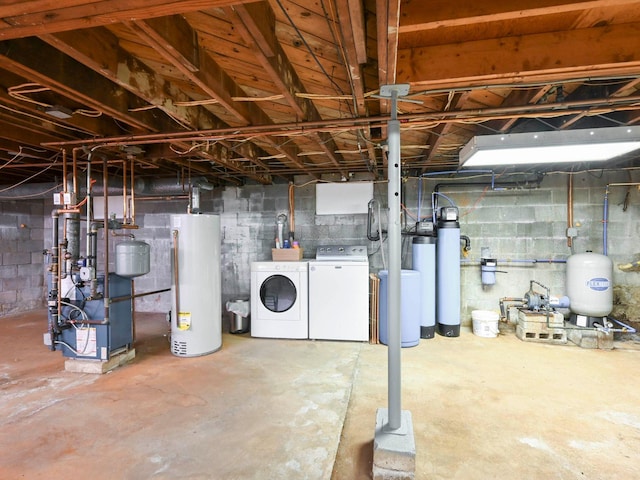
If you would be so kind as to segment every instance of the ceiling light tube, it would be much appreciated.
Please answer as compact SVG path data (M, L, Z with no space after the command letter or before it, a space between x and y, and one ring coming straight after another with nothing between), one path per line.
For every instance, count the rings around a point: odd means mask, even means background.
M558 131L475 136L461 149L459 158L461 167L507 166L514 165L604 161L640 149L640 127L636 126L615 127Z

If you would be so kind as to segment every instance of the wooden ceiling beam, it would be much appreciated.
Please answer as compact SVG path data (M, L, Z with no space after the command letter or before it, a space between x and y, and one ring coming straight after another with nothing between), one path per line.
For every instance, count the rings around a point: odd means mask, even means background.
M203 109L196 107L188 107L177 105L183 101L190 101L191 98L118 46L118 41L111 33L104 29L93 29L88 31L70 32L41 36L42 40L126 90L184 124L194 129L203 129L210 124L214 129L224 126L221 122ZM173 129L177 128L179 124L174 124Z
M446 141L447 136L455 126L451 123L441 123L432 130L432 135L433 140L430 144L430 148L425 153L425 161L427 164L433 161L434 158L439 149ZM456 95L455 99L452 103L454 106L453 110L462 110L467 101L471 95L471 91L466 91Z
M156 20L129 24L131 29L175 67L190 81L199 87L205 94L216 100L243 124L266 125L274 124L272 120L254 103L237 102L232 98L247 96L243 90L215 61L197 42L197 34L183 18L178 16L173 16ZM304 170L304 165L300 163L296 155L298 150L294 146L286 147L280 147L277 140L272 137L265 137L265 141L271 145L274 149L286 156L287 161ZM182 59L191 53L188 52L194 52L192 56L193 61L186 62ZM256 165L261 164L254 154L249 157ZM173 52L183 52L178 54Z
M336 2L338 19L344 45L343 44L344 59L349 76L357 115L361 117L369 116L365 98L365 90L362 65L367 60L366 51L366 37L364 27L364 17L361 0L350 0L346 3L341 1ZM371 167L375 167L377 162L375 149L371 140L371 131L369 127L365 127L360 131L365 143L363 150L366 150L369 156Z
M398 55L398 33L400 17L400 8L401 0L376 0L377 38L378 68L378 80L379 86L395 84L396 78ZM380 109L381 113L386 114L390 113L391 102L387 100L380 100Z
M7 122L3 122L2 127L0 130L0 138L3 138L17 142L23 145L37 145L41 143L60 141L60 137L46 132L33 130L17 124Z
M449 0L437 0L429 2L429 8L425 8L421 1L403 1L402 18L399 30L399 34L418 32L449 27L471 26L476 27L484 23L516 20L549 15L578 12L599 8L609 8L617 6L627 6L640 5L639 0L600 0L588 1L566 0L521 0L517 2L506 2L502 0L493 0L478 2L453 2Z
M640 38L640 22L586 29L509 37L447 45L400 50L398 62L398 81L431 88L446 87L450 88L458 85L475 86L498 82L516 85L521 82L552 82L583 76L588 77L607 75L627 75L636 74L640 68L640 55L634 42L629 42L629 38Z
M257 58L301 121L311 121L320 120L321 116L311 100L297 96L296 94L305 92L305 88L283 50L281 46L274 37L261 34L253 35L265 29L275 30L275 17L272 10L270 16L264 13L272 9L264 2L258 2L250 5L239 5L225 9L230 18L239 20L234 23L247 44L254 45ZM325 132L310 133L310 138L314 138L327 157L344 176L348 173L341 161L341 155L334 153L338 149L331 135ZM274 54L271 56L267 56L268 51Z
M506 107L511 107L520 105L535 104L551 90L552 85L545 85L540 88L534 89L518 89L512 90L510 94L506 97L501 106ZM518 116L510 118L497 120L491 120L485 122L485 126L490 129L504 133L508 132L515 124L519 118Z
M97 1L59 0L55 3L47 0L33 0L17 2L1 2L0 9L0 40L14 39L93 27L104 26L122 22L145 19L240 4L255 0L101 0Z
M0 102L4 108L0 108L0 116L7 116L10 123L29 125L35 131L42 131L52 135L57 135L61 138L75 138L79 132L83 132L88 135L116 135L122 132L111 119L107 120L104 116L96 117L90 117L79 115L75 115L68 119L60 120L45 114L42 109L31 103L10 96L6 91L0 90Z
M133 31L145 42L175 67L209 97L215 100L236 118L240 125L245 125L250 123L247 105L233 100L232 97L245 95L226 72L205 52L199 48L196 33L181 16L172 16L150 21L142 21L128 22L127 26ZM182 39L191 38L189 47L185 44L179 45L173 43L174 39ZM194 53L189 61L185 60L187 54L179 53L190 49Z
M26 78L88 107L97 110L139 130L150 131L165 131L173 129L173 125L149 111L131 112L131 109L148 106L148 104L95 72L42 41L35 38L0 41L0 60L5 68L11 69Z

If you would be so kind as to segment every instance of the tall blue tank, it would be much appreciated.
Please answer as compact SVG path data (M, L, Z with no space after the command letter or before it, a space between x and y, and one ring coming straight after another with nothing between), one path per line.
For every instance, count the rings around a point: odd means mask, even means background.
M458 220L458 211L456 207L442 207L440 211L437 226L437 237L436 262L437 268L436 301L436 313L437 331L441 336L454 337L459 336L460 330L460 230Z
M420 293L420 276L419 272L412 270L401 270L401 347L410 347L418 345L420 340L420 306L421 302ZM379 306L379 339L382 344L388 345L388 270L381 270L378 274L380 281Z
M436 314L436 240L435 236L418 236L413 238L412 251L412 269L420 272L420 295L421 299L420 322L420 337L424 339L434 338L435 334Z

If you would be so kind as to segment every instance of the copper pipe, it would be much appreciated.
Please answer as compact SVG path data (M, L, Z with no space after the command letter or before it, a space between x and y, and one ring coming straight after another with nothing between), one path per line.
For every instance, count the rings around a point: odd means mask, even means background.
M80 213L80 210L77 208L69 208L67 209L57 209L57 212L62 213Z
M209 129L196 131L137 135L117 136L98 139L91 139L42 143L47 147L62 147L68 145L90 145L113 146L142 144L165 143L172 141L206 141L218 136L222 139L242 138L251 135L301 134L345 128L349 129L360 128L364 125L375 126L383 126L390 119L389 115L368 117L325 120L310 122L293 122L271 125L242 126L242 133L238 133L238 128ZM618 106L640 102L640 95L626 97L585 100L518 106L433 112L398 115L398 120L405 124L414 121L450 121L457 122L471 118L486 117L504 114L523 115L534 113L575 114L584 111L593 112L595 107Z

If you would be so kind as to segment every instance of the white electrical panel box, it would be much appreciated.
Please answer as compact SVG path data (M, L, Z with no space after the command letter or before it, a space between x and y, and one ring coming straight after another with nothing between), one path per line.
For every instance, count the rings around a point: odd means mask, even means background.
M108 200L108 218L114 217L117 219L124 219L124 196L109 195ZM93 219L100 220L104 219L104 196L96 196L92 197L93 209ZM131 197L127 197L128 202Z
M373 182L342 182L338 183L320 183L316 184L316 215L339 214L356 214L361 213L366 214L368 210L368 203L373 197Z

